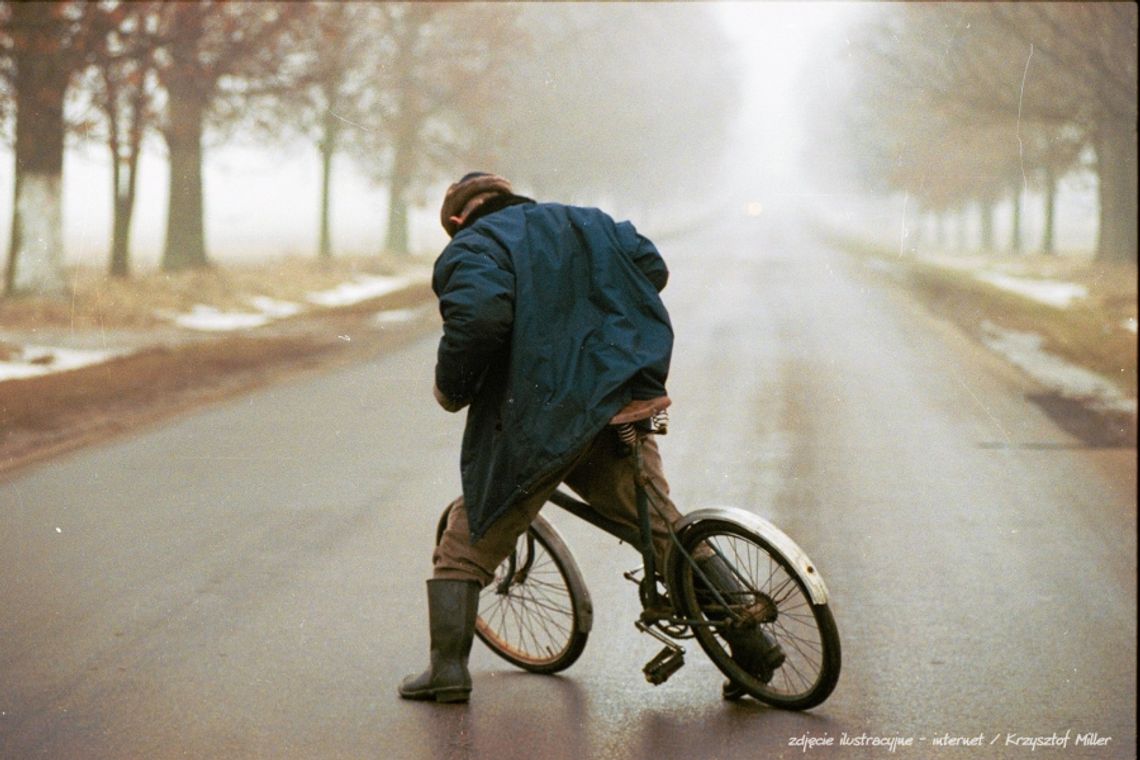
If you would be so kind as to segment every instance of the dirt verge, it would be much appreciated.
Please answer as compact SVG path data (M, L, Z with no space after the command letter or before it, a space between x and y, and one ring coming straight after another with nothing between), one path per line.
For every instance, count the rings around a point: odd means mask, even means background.
M177 414L307 372L365 359L430 333L438 327L429 286L422 284L354 305L304 314L263 327L238 333L150 347L124 357L77 370L0 383L0 475L11 473L35 462L157 422ZM408 321L393 325L377 324L376 313L389 310L412 310Z
M1099 262L1084 258L1047 256L997 257L970 260L967 256L949 260L952 265L882 250L858 241L823 232L819 233L830 244L862 260L869 270L902 286L928 310L982 343L993 329L1039 335L1043 350L1074 366L1090 371L1113 385L1134 406L1137 395L1137 335L1125 326L1135 324L1137 313L1137 271L1134 265ZM1135 448L1137 443L1137 414L1107 407L1098 398L1076 397L1053 388L1044 388L1026 397L1069 434L1089 448ZM1088 295L1066 308L1058 308L1009 292L977 278L975 272L993 270L1029 280L1054 280L1083 286Z

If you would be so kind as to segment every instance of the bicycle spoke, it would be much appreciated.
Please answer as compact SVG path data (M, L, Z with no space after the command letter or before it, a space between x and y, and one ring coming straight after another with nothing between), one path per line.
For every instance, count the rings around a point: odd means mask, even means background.
M518 542L514 562L505 562L500 566L495 581L485 591L481 608L479 629L497 649L523 661L536 664L557 658L570 647L574 639L574 608L565 579L557 563L540 541L523 535ZM506 572L513 572L513 578L506 578Z
M711 523L706 527L699 527L684 543L692 550L699 546L709 547L728 564L742 589L710 591L691 569L680 576L690 614L711 624L693 626L693 633L709 655L724 672L741 683L753 695L778 706L811 707L825 699L834 686L839 668L837 642L832 621L826 635L821 628L822 620L831 620L829 612L815 606L793 568L745 527L729 523ZM759 637L761 630L782 649L785 658L766 683L744 669L733 658L733 649L725 638L722 628L728 619L734 620L735 632L729 636L735 641L753 631Z
M528 596L518 597L500 605L499 624L491 627L514 631L514 637L518 642L516 648L525 653L549 653L552 647L548 642L564 638L571 629L569 625L560 622L550 611L565 611L565 608L542 603Z

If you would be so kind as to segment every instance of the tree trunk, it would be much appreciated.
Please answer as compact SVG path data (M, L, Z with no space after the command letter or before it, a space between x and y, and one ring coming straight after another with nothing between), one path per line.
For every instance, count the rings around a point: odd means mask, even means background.
M916 254L922 251L925 243L923 233L924 229L925 215L921 209L916 213L913 224L908 224L904 230L909 239L909 252Z
M123 168L115 171L116 179L110 272L111 276L122 278L128 277L130 273L130 231L136 194L137 163L138 156L136 147ZM125 170L125 179L120 173ZM121 184L125 181L125 187Z
M332 250L330 220L330 202L332 165L336 147L338 127L331 110L326 112L324 123L324 134L319 146L321 161L321 185L318 258L326 262L332 258Z
M62 179L64 136L63 103L70 73L51 52L57 46L58 24L50 3L13 3L11 7L14 42L16 125L13 210L9 253L5 276L6 293L60 294L65 290L62 209Z
M1137 202L1137 133L1135 123L1105 123L1097 137L1097 165L1099 202L1100 208L1097 259L1104 261L1115 261L1137 263L1138 255L1137 220L1138 207Z
M162 269L168 271L205 267L207 263L204 228L202 168L202 134L205 115L216 81L209 77L199 60L200 48L204 34L204 18L211 8L204 3L172 3L168 6L172 22L170 52L171 61L163 79L167 96L165 139L169 156L169 187L167 227Z
M108 90L108 117L111 123L110 148L112 161L113 203L113 223L109 272L112 277L125 278L130 275L130 234L136 196L138 160L141 148L146 92L140 84L131 97L125 140L118 110L118 95L113 75L108 74L106 79Z
M113 134L110 143L112 158L112 202L113 210L111 250L109 272L112 277L126 278L129 273L125 242L125 231L123 223L124 214L122 186L123 178L123 166L118 154L116 137L113 130Z
M388 217L388 226L385 247L390 252L403 255L408 253L409 247L407 224L407 203L404 197L407 183L403 178L394 177L390 183L390 195Z
M984 253L992 253L994 249L994 225L995 203L993 198L987 197L979 201L980 219L980 245Z
M1055 221L1057 186L1058 182L1055 169L1050 163L1046 162L1044 169L1044 202L1045 208L1044 225L1041 252L1045 255L1055 255Z
M409 253L407 190L411 181L414 156L414 146L412 140L401 137L396 141L392 176L389 185L389 206L386 248L391 252L399 254Z
M1014 188L1012 198L1012 223L1010 243L1010 252L1018 256L1022 251L1021 229L1022 213L1022 187L1019 185Z
M130 273L129 258L129 211L124 206L122 199L116 198L115 202L112 239L112 245L109 272L112 277L123 279L128 278Z
M167 85L169 98L168 109L169 124L165 132L170 164L168 212L166 237L162 268L166 271L205 267L208 263L205 246L202 169L202 131L206 101L198 83L174 80Z

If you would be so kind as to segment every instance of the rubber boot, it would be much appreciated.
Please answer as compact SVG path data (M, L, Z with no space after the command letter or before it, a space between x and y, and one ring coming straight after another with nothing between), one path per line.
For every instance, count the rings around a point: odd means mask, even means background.
M743 669L765 683L770 682L775 670L785 662L785 654L773 637L756 625L745 630L735 630L727 627L720 630L720 634L729 645L733 660ZM698 561L698 566L721 595L732 595L739 599L741 593L748 593L745 587L720 555L714 555ZM726 699L736 699L743 695L743 691L730 680L724 684L722 692Z
M473 687L467 664L473 640L480 587L475 581L427 580L430 642L430 668L418 676L407 676L399 686L399 695L405 699L432 700L439 702L466 702Z

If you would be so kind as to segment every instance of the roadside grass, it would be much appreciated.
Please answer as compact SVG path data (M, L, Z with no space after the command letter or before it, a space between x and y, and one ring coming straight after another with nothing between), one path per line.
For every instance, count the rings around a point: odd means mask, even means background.
M327 262L309 258L284 258L263 263L214 265L204 268L171 273L156 271L141 273L126 279L110 277L104 270L91 267L72 267L67 274L67 293L57 297L23 296L0 298L0 329L21 330L44 328L72 328L78 330L125 328L152 328L169 324L160 314L164 312L186 312L200 303L224 310L250 310L250 297L261 296L284 301L302 302L307 294L332 288L360 275L396 275L426 264L421 260L386 255L366 258L335 258Z
M986 322L1004 329L1041 335L1044 349L1072 364L1093 371L1114 384L1128 399L1137 397L1137 334L1124 327L1127 321L1137 319L1137 266L1129 264L1100 262L1085 256L998 255L988 256L902 256L895 250L825 233L828 242L866 261L874 260L899 276L932 312L953 322L973 337L982 339ZM1027 279L1053 280L1083 285L1089 294L1061 309L1006 290L975 278L974 274L985 270Z
M1111 381L1126 397L1135 398L1137 393L1137 335L1124 327L1125 320L1136 318L1136 269L1088 262L1078 265L1061 274L1049 274L1041 279L1054 278L1085 285L1090 295L1065 308L1058 308L1026 298L978 280L968 273L920 261L907 261L906 266L911 286L931 310L950 319L972 334L980 338L985 322L1010 330L1039 334L1044 340L1043 349L1073 364L1088 369ZM1021 268L1021 276L1032 276L1025 271L1033 269L1033 264L1027 261ZM1056 270L1051 262L1044 262L1037 272Z

